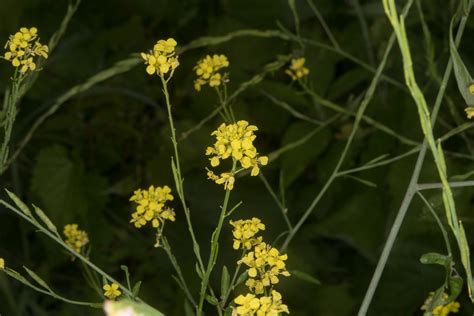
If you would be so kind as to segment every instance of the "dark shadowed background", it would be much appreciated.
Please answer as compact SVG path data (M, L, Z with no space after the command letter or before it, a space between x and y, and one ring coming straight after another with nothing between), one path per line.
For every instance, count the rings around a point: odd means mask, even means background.
M184 315L184 296L172 277L174 272L163 250L153 248L154 234L150 228L136 229L129 222L132 206L128 199L136 188L167 184L174 188L170 166L171 146L166 112L159 79L146 74L141 64L131 70L103 82L69 100L37 130L19 157L1 179L2 186L14 191L27 202L40 206L60 228L75 221L89 233L92 248L90 258L117 279L124 281L121 263L129 267L133 281L142 280L141 298L169 315ZM59 95L98 72L135 53L147 50L160 38L174 37L181 46L203 36L216 36L242 29L295 31L293 16L287 2L282 0L107 0L101 1L83 0L60 44L47 61L38 81L22 102L13 137L13 148L21 141L36 120L49 109ZM302 271L320 280L320 286L295 277L285 278L278 286L292 315L348 316L356 314L413 170L416 154L395 163L354 175L377 185L373 187L350 178L339 178L330 188L289 246L288 269ZM353 111L367 88L374 74L343 55L348 53L376 69L392 31L379 0L360 0L360 6L368 28L369 41L364 37L354 0L313 0L344 52L306 43L304 52L310 72L308 83L319 95ZM435 221L419 199L414 198L368 315L421 315L420 308L428 293L443 284L443 267L422 265L418 259L425 252L445 252L443 240ZM218 45L188 50L180 56L180 64L171 83L171 97L179 136L211 113L218 99L208 87L198 94L193 89L194 63L207 54L222 53L229 57L230 91L260 72L279 55L303 54L296 41L248 36L235 38ZM275 104L268 96L287 103L298 112L318 120L328 119L334 112L322 107L280 70L269 74L259 83L240 94L234 106L238 118L245 119L259 127L256 144L260 153L267 154L302 138L317 127ZM351 129L353 118L346 116L324 128L304 144L284 153L262 170L274 190L284 196L290 220L295 223L321 189L336 164ZM96 301L102 300L83 280L80 263L71 260L57 245L7 210L0 208L0 254L11 268L20 271L23 264L34 270L62 295L79 300ZM194 223L206 261L211 231L216 224L224 190L206 179L205 148L213 142L210 134L221 122L217 116L180 142L186 193ZM43 42L47 42L59 25L67 8L68 1L49 0L0 0L0 41L4 41L21 26L37 26ZM422 140L416 107L407 91L382 81L366 113L403 136L418 142ZM100 311L59 302L39 294L0 273L0 315L101 315ZM265 238L278 246L281 239L275 240L287 227L278 207L258 177L238 179L232 198L234 202L243 201L242 207L232 215L234 219L258 216L266 225ZM421 0L422 13L431 33L433 58L437 71L443 73L449 54L449 23L459 1ZM383 154L397 156L411 147L363 122L342 169L357 167ZM427 64L428 49L425 45L418 9L414 4L407 20L407 29L412 45L416 75L431 108L439 86ZM165 232L193 292L197 293L200 285L195 272L192 248L181 206L174 201L178 221L167 225ZM473 169L473 132L469 130L444 142L450 175L464 174ZM455 106L453 111L443 104L435 133L438 137L467 120L464 114L465 104L452 78L447 93ZM327 45L331 44L306 0L296 0L302 37ZM219 288L221 267L225 263L232 271L239 254L232 249L231 227L226 223L222 234L219 260L212 281ZM470 240L474 240L473 225L473 189L454 190L459 215L463 220ZM473 18L468 23L460 50L468 69L474 69ZM399 50L395 45L384 73L400 82L404 81ZM422 173L422 182L438 181L437 172L429 154ZM8 62L0 61L0 92L8 86L12 70ZM444 220L440 191L425 192L437 211ZM472 315L473 310L464 291L460 298L462 307L460 315Z

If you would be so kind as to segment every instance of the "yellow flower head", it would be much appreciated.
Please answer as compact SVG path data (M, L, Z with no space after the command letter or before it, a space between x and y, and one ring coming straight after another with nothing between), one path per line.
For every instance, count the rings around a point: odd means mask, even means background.
M233 246L234 249L241 249L239 248L250 250L254 246L262 242L262 237L256 237L255 235L261 230L265 230L265 226L260 219L254 217L251 219L246 220L230 221L230 224L234 227L233 232L234 239Z
M135 191L133 196L129 199L137 204L136 210L132 215L131 223L134 223L135 227L139 228L143 226L148 222L151 222L154 228L158 228L166 220L175 221L175 213L172 209L164 204L168 201L172 201L174 198L169 187L165 185L166 186L158 187L151 186L146 190L139 189Z
M0 269L4 269L5 267L5 262L3 258L0 258Z
M19 68L20 74L25 74L29 71L34 71L36 68L35 57L40 56L46 59L48 56L49 51L48 46L44 45L39 42L37 28L33 27L30 28L22 27L19 31L14 34L9 36L9 38L4 47L6 50L3 59L10 61L15 68Z
M253 143L256 138L254 132L258 130L257 126L251 125L246 121L242 120L235 123L227 124L223 123L211 135L215 137L216 141L213 146L206 149L206 155L211 156L209 159L212 167L216 167L220 165L221 160L231 158L235 161L238 161L243 169L247 169L251 168L251 176L256 176L259 174L260 166L267 165L268 161L268 157L259 155ZM229 184L229 180L232 184L225 189L231 190L235 181L233 173L223 173L219 178L212 173L208 173L210 179L214 180L217 184Z
M472 119L474 116L474 107L467 107L465 110L466 114L468 119Z
M292 79L293 80L298 80L298 79L308 75L309 73L309 69L305 67L304 66L305 62L305 58L301 57L303 58L296 58L291 60L291 64L289 68L290 69L285 70L285 73L289 75Z
M254 247L254 250L245 255L239 262L248 266L247 272L249 277L245 284L249 287L250 290L257 294L261 294L264 293L264 288L269 287L279 282L278 275L286 276L290 276L290 274L286 269L285 261L287 260L287 255L281 255L278 250L263 242Z
M77 252L80 253L84 246L89 243L89 240L88 235L85 231L81 230L78 229L78 225L76 224L67 224L69 225L65 225L63 232L66 237L67 238L65 242L66 244Z
M173 71L179 66L178 58L175 51L177 43L173 38L170 38L166 40L160 40L154 45L153 50L150 50L149 53L141 53L141 55L144 60L146 65L146 72L151 75L156 74L160 76L167 74L170 70Z
M112 283L109 285L110 284L105 284L103 287L104 292L104 296L110 299L114 299L119 296L121 295L121 291L119 289L119 285L116 283Z
M194 82L194 87L196 91L200 91L202 86L208 83L210 87L216 87L227 81L227 74L222 75L222 74L218 72L220 69L225 68L229 66L229 61L225 55L218 55L216 54L212 56L208 55L204 58L198 61L197 65L194 68L195 72L198 77Z
M260 308L260 300L252 294L246 294L245 296L243 295L239 295L236 299L235 297L234 301L237 305L241 305L234 308L234 313L235 311L237 315L255 315L256 311Z
M472 84L470 84L469 88L469 92L472 94L474 94L474 83Z
M458 313L459 311L460 306L459 302L449 302L449 296L445 293L443 293L442 298L440 305L439 305L432 307L431 314L433 316L447 316L451 313ZM422 310L429 312L430 306L432 303L434 292L431 292L429 296L425 301L421 309Z
M252 294L240 295L233 301L239 306L233 307L233 315L258 316L277 316L283 313L289 314L288 306L282 303L282 297L280 293L272 289L271 296L261 296L259 299Z

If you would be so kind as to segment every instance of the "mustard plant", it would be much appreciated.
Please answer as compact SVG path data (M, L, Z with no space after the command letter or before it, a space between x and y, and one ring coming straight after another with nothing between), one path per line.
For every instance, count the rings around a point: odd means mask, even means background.
M306 1L322 25L331 45L317 43L302 36L296 1L289 0L288 4L294 20L294 33L281 26L279 31L240 30L221 37L204 37L181 47L175 38L159 39L150 50L130 57L95 75L58 98L51 110L39 119L10 158L9 151L10 141L20 99L30 85L57 43L57 38L50 46L41 44L37 27L23 27L7 39L3 59L14 67L3 111L4 136L0 154L0 174L17 156L38 126L73 96L111 77L144 63L144 73L162 90L170 132L172 152L169 163L174 183L151 183L130 193L131 216L122 220L137 229L150 228L154 230L154 247L166 254L176 274L175 278L194 314L200 316L214 312L219 315L274 316L289 314L292 308L278 288L282 279L297 277L318 284L316 279L300 271L292 271L288 249L308 219L337 180L344 177L372 187L371 182L355 175L360 172L384 166L413 155L418 156L407 190L389 233L372 278L358 312L362 316L367 313L409 206L415 195L425 204L439 229L446 245L447 254L427 253L420 258L421 264L441 264L446 270L445 280L435 291L427 293L425 302L419 302L424 315L444 316L459 312L461 306L457 300L465 281L469 298L474 301L472 273L469 245L463 223L458 213L452 188L473 186L473 181L451 181L442 141L467 129L465 124L439 137L435 137L434 127L450 76L454 69L458 89L468 106L464 109L467 120L474 117L474 86L472 79L457 50L472 6L472 1L460 1L458 13L452 18L450 30L450 57L443 76L439 78L439 90L432 108L416 78L405 20L415 1L420 10L422 4L417 0L408 0L400 15L395 0L380 0L392 31L378 66L366 63L343 50L312 0ZM67 303L105 309L106 315L164 315L139 297L141 282L132 283L128 267L122 265L123 277L112 276L90 260L93 242L80 223L66 223L61 234L53 220L38 206L29 206L13 193L7 190L11 203L0 199L0 203L64 249L75 261L81 264L87 281L97 290L97 301L91 302L70 299L59 294L34 271L24 266L27 277L12 269L4 258L0 258L0 271L36 291ZM205 56L194 65L194 90L198 93L208 87L216 92L215 110L190 130L177 132L170 85L179 85L174 76L181 69L180 54L194 48L216 45L240 36L275 37L296 45L298 49L267 64L260 73L231 90L230 60L226 55L218 53ZM314 130L304 137L273 152L262 154L258 142L259 128L233 110L237 97L247 89L260 83L266 76L278 72L302 95L311 99L317 111L332 110L334 115L323 122L299 111L266 91L260 91L263 96L296 118L314 125ZM302 145L331 123L349 118L354 120L342 127L338 139L344 142L341 152L323 185L302 212L290 218L284 195L284 185L280 184L282 192L277 193L264 175L265 168L287 151ZM211 167L202 166L202 177L211 180L223 193L222 202L215 205L212 215L216 222L207 241L209 247L201 247L192 218L198 215L189 208L180 154L182 141L217 115L222 120L209 135L207 148L198 148ZM318 69L310 69L307 63L306 47L312 45L322 47L347 59L374 75L367 89L349 108L321 96L311 84L310 77ZM412 140L365 113L381 81L410 95L416 107L420 129L423 135L423 142ZM272 230L257 216L243 220L239 214L245 201L233 202L231 196L241 188L242 178L248 176L248 181L260 180L281 212L287 228L275 241L266 240L261 234ZM359 166L346 168L349 152L364 123L410 147L406 152L394 157L379 156ZM186 278L167 234L173 222L184 221L191 240L198 286ZM237 254L231 276L226 266L222 267L219 293L213 281L221 247L233 248ZM389 57L397 43L402 56L404 83L383 74ZM434 183L420 183L419 178L427 152L431 152L439 181ZM439 188L449 232L422 191ZM463 270L462 275L456 268L456 257L451 246L450 235L454 238ZM223 245L221 234L227 232L233 243ZM68 12L64 21L66 25L77 7L79 1ZM371 46L367 44L368 58L373 63L374 57ZM355 0L356 14L362 19L359 2ZM368 32L366 25L361 23L364 37ZM179 205L175 210L172 206L176 196ZM457 22L458 27L455 37L453 25Z

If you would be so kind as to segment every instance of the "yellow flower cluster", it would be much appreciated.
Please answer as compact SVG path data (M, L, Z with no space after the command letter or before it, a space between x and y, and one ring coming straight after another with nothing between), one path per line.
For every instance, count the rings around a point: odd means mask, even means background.
M289 314L288 306L282 303L282 297L280 293L272 289L271 296L263 296L259 298L252 294L240 295L233 301L237 304L241 305L233 309L233 316L237 315L252 316L277 316L281 313L285 313Z
M89 243L89 240L88 235L85 231L81 230L78 229L78 225L76 224L67 224L64 228L63 232L66 237L67 238L65 242L68 246L72 248L77 252L79 253L85 245Z
M112 283L109 285L110 284L105 284L103 287L104 292L104 296L110 299L114 299L119 296L121 295L121 291L119 289L119 285L116 283Z
M432 302L434 292L431 292L430 295L425 301L421 309L427 312L424 314L428 314L434 316L447 316L451 313L457 313L459 312L460 304L459 302L449 302L448 300L449 296L445 293L443 293L442 298L442 303L432 309L431 314L428 309Z
M10 61L15 68L19 68L20 74L26 74L29 70L34 71L36 68L34 57L41 56L44 58L48 58L49 49L47 45L43 45L39 42L38 35L38 30L34 27L30 28L22 27L19 31L9 37L9 39L5 45L6 52L3 57L5 60Z
M469 92L472 94L474 94L474 84L471 84L469 87Z
M151 75L155 74L162 76L167 73L171 70L175 70L179 65L178 57L176 55L175 49L178 43L172 38L165 40L160 40L154 45L153 49L148 53L141 53L142 58L145 60L146 68L146 72Z
M194 87L196 91L200 91L202 86L208 83L210 87L216 87L221 85L221 83L227 81L226 74L223 75L217 71L221 69L229 66L229 61L225 55L218 55L216 54L212 56L208 55L204 58L198 61L197 65L194 68L195 72L198 77L194 82Z
M245 295L240 295L234 299L233 315L258 316L277 316L281 313L289 313L288 307L282 303L282 298L281 294L274 290L273 286L279 282L279 276L290 276L290 274L286 269L286 265L287 255L281 255L279 251L262 241L262 237L256 237L259 231L265 230L265 225L256 217L246 220L230 221L230 224L234 227L233 231L234 241L234 249L243 249L244 253L238 264L244 264L248 267L247 272L248 278L245 284L251 292ZM267 296L269 292L272 296ZM253 248L249 253L247 251Z
M285 70L285 73L289 75L292 79L293 80L297 80L309 74L309 69L305 67L304 66L305 62L305 58L296 58L291 60L291 64L289 69Z
M138 204L135 211L132 215L131 223L134 223L135 227L140 228L148 222L152 221L152 226L156 228L160 226L160 222L164 224L165 220L175 221L175 213L172 208L168 207L164 204L168 201L172 201L174 198L169 187L165 185L164 187L155 187L152 185L146 190L139 189L135 191L133 196L129 199Z
M251 219L234 221L230 221L230 224L234 227L233 232L234 240L233 244L233 248L236 250L241 248L249 250L256 245L262 243L262 237L254 237L260 230L265 230L265 226L260 219L254 217Z
M251 125L245 120L241 120L237 122L229 124L222 123L217 130L210 134L216 138L216 142L213 146L206 149L206 155L211 156L210 163L212 167L216 167L220 165L221 160L232 158L234 162L239 162L243 169L247 169L252 168L251 172L251 176L257 176L260 170L259 166L267 165L268 161L268 157L259 155L253 143L256 138L254 132L258 130L257 126ZM235 180L234 176L236 172L234 167L231 172L226 172L218 176L211 171L208 172L208 177L213 180L218 184L224 184L225 190L232 190Z
M5 262L3 258L0 258L0 269L4 269L5 267Z
M243 263L249 267L247 271L249 278L245 283L251 290L257 294L263 294L265 287L269 287L279 282L278 275L286 276L290 276L290 274L286 269L285 261L287 260L287 255L281 255L277 249L272 247L263 242L255 246L254 250L245 255L239 262Z

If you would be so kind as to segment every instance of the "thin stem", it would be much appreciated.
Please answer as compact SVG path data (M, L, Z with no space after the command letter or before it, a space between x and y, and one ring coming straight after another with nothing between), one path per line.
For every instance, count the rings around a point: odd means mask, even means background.
M372 66L375 62L375 60L372 47L367 24L364 14L360 5L359 0L353 0L352 3L354 7L361 29L364 41L366 46L368 57L369 62Z
M281 202L278 198L275 192L271 187L266 178L262 172L259 172L259 177L264 184L267 190L270 194L280 210L284 219L286 224L287 224L289 230L292 230L292 226L287 214L288 210Z
M442 189L444 184L440 183L425 183L423 184L418 184L417 186L417 190L420 191L430 189ZM457 182L449 182L449 186L452 188L459 187L469 187L474 186L474 181L461 181Z
M389 164L407 157L419 152L421 147L422 146L418 146L400 155L384 160L374 163L350 169L345 170L338 173L338 176L342 176L371 169Z
M169 258L178 276L178 280L179 280L185 294L190 303L196 308L197 305L188 287L183 275L180 267L176 259L171 250L171 248L166 238L162 236L162 246Z
M226 215L227 211L228 204L230 196L231 190L227 189L225 193L224 201L222 206L218 224L212 235L211 242L211 250L208 262L206 271L203 276L201 284L200 298L199 303L198 312L198 316L202 316L203 305L206 294L206 289L208 285L210 276L217 260L218 247L218 242L224 219ZM236 163L234 160L232 170L235 170Z
M340 113L352 116L356 116L356 113L341 106L329 100L325 99L320 96L314 91L307 86L306 84L302 83L303 90L312 97L313 97L316 102L328 108ZM383 132L400 140L402 143L413 146L418 146L419 143L397 133L384 124L379 122L367 115L363 115L362 120Z
M318 203L332 183L337 177L339 171L343 163L354 138L356 132L364 115L364 113L373 96L387 61L390 52L395 41L395 34L392 33L384 53L382 60L377 69L377 71L362 101L356 114L354 125L348 140L338 161L331 175L321 190L313 200L293 229L290 230L282 245L282 252L285 252L289 244L310 215ZM404 14L406 14L411 6L411 1L405 6Z
M19 100L19 86L20 84L18 76L18 71L16 68L12 83L10 92L8 95L6 107L4 107L5 114L5 118L4 135L2 145L0 151L0 175L6 170L7 161L9 154L9 146L11 138L11 135L17 113L16 107Z
M444 239L447 251L449 256L452 257L452 251L447 231L445 229L439 217L429 202L424 196L421 192L417 191L418 196L420 197L425 204L436 221L440 229Z
M310 7L316 17L320 23L322 27L332 44L336 49L341 50L340 46L336 40L327 24L324 19L324 18L313 2L312 0L306 0L306 1Z
M37 222L20 211L8 203L0 199L0 203L37 228L38 230L46 235L60 245L75 257L76 257L91 268L104 277L107 281L118 284L122 291L131 297L133 297L133 293L125 286L109 275L83 255L75 251L64 242L64 241L48 230L46 229ZM138 298L138 300L144 304L149 305Z
M378 284L397 236L413 196L417 189L417 184L421 170L428 147L428 143L426 137L425 137L413 171L411 179L400 208L397 214L387 239L366 293L358 313L358 316L365 316L369 307ZM453 65L451 57L450 57L445 70L436 99L431 116L431 122L434 128L436 120L445 92L452 70ZM466 19L461 19L456 37L456 44L460 44L459 43L465 28Z
M33 289L38 292L55 298L56 299L63 301L70 304L85 306L88 306L96 308L101 308L103 304L102 303L98 303L79 301L68 299L50 290L46 290L42 288L36 286L32 284L25 279L20 279L19 276L21 276L19 273L11 269L7 268L1 270L11 277L17 280L23 284Z
M179 157L178 144L176 137L176 132L172 115L171 106L167 84L163 75L160 76L162 82L163 90L165 97L169 121L171 132L171 138L173 146L174 152L174 159L172 162L173 170L176 170L175 181L176 188L182 204L186 219L189 232L191 236L193 244L193 250L201 270L204 271L204 265L200 253L200 248L195 235L191 220L189 208L188 207L184 195L183 181L182 177Z
M239 274L240 269L242 265L242 264L239 260L239 262L233 275L231 282L227 291L223 297L221 301L221 306L225 311L225 305L230 295L230 294L236 285L235 284L236 281ZM245 254L245 251L242 256L241 256L242 258Z

